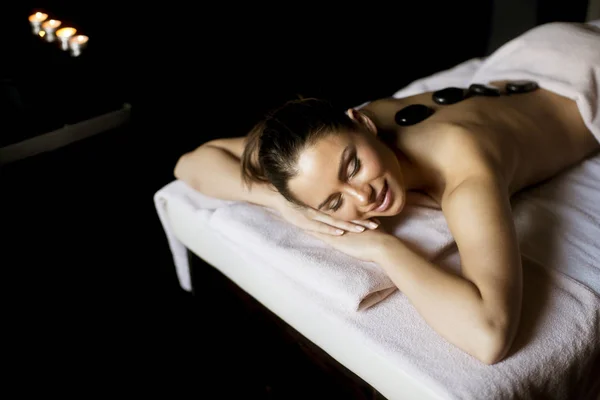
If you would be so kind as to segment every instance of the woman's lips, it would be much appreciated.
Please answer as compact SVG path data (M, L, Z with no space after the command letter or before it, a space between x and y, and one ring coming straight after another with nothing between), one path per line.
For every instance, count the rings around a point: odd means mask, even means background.
M378 196L378 200L380 201L380 205L372 211L380 212L384 212L388 209L392 202L393 198L388 186L387 181L384 181L384 186L382 190L383 193ZM383 196L383 199L380 199L381 196Z

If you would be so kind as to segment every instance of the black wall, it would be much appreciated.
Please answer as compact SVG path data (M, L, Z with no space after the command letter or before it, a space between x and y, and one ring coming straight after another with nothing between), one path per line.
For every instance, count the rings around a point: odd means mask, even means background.
M11 41L2 67L4 74L25 76L40 73L38 65L31 61L35 55L24 53L19 46L19 37L28 34L27 16L35 10L42 10L90 36L89 55L94 51L95 79L117 82L125 87L140 120L155 128L161 126L163 133L155 131L157 141L164 139L164 131L168 129L170 141L177 137L191 145L215 136L241 136L268 109L296 95L327 97L346 107L374 98L389 95L412 80L453 65L470 57L484 55L488 39L492 6L491 1L461 0L448 5L446 1L430 1L426 3L375 2L338 5L304 2L281 2L274 5L221 3L146 3L135 8L118 2L44 1L15 2L8 18L15 40Z
M244 135L265 111L296 95L326 97L342 107L349 107L377 97L389 96L411 81L469 58L484 55L488 40L491 14L491 1L457 1L450 5L441 1L423 3L377 2L346 4L336 7L299 2L284 2L277 6L263 6L251 3L233 7L228 4L200 10L197 24L190 18L177 20L173 36L156 38L151 50L157 57L156 63L147 64L148 78L144 82L146 95L140 101L140 108L145 113L144 120L169 132L178 138L181 149L188 149L214 137ZM467 13L477 16L473 20ZM159 66L160 59L167 60Z
M141 3L137 6L115 1L15 1L7 19L21 36L27 33L26 17L37 8L72 24L90 36L90 51L93 45L96 80L109 82L120 90L133 105L133 113L140 130L140 137L150 153L170 148L174 154L187 150L215 137L244 135L265 111L296 95L326 97L345 108L371 99L390 95L413 80L452 66L469 58L485 56L492 46L500 45L491 38L494 34L504 42L530 25L555 20L583 20L588 1L578 0L567 2L532 0L527 3L536 9L529 21L518 23L520 15L507 11L506 1L478 0L403 2L373 2L333 4L322 2L280 2L270 5L253 2L215 2L189 3L177 2ZM19 54L18 38L6 42L1 70L5 74L37 74L35 67L25 62L31 55Z

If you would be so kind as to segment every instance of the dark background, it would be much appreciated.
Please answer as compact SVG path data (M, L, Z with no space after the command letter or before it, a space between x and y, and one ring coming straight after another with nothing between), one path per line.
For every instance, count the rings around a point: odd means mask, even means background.
M267 329L246 314L240 314L218 287L198 287L194 296L180 289L167 243L154 208L152 194L173 179L172 170L179 156L212 138L244 135L265 111L297 95L324 97L343 108L392 94L412 81L474 57L483 57L506 41L535 25L556 20L585 21L587 1L452 1L342 3L281 2L273 5L223 2L182 3L173 2L129 4L110 1L19 1L0 5L2 18L0 60L0 144L12 143L131 103L131 123L46 154L0 167L0 268L4 299L5 352L14 382L24 392L85 395L90 392L153 394L181 389L201 397L210 392L221 398L231 394L257 398L349 398L344 386L307 367L296 369L282 366L289 356L269 354L268 347L277 341ZM77 60L33 36L26 16L40 9L91 37L88 48Z

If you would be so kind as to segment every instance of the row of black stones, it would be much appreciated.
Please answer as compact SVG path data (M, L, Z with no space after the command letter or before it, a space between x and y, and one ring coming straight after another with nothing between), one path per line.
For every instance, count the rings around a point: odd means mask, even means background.
M449 105L454 104L474 96L498 97L503 94L497 87L480 84L472 84L466 89L455 87L449 87L436 91L432 93L432 99L436 104L445 105ZM414 125L428 118L435 112L432 108L422 104L412 104L398 111L395 115L395 121L398 125L403 126ZM539 86L533 81L520 80L522 81L512 81L505 84L505 91L506 95L526 93L536 90Z

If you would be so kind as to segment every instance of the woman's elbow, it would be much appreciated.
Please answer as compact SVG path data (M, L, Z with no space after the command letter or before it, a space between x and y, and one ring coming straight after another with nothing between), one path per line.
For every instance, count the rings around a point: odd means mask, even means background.
M173 173L175 178L184 182L193 188L197 189L198 187L197 180L193 171L192 163L190 159L193 155L190 153L186 153L179 158L174 168Z
M479 353L476 357L485 364L490 365L496 364L504 359L506 355L507 349L506 343L500 340L492 339L485 348L482 348Z
M174 177L187 183L194 187L198 184L198 173L206 163L207 158L209 165L214 157L209 150L208 154L207 149L217 147L212 145L215 141L210 141L201 145L195 149L181 155L177 161L173 171Z
M503 360L506 356L510 348L512 343L510 331L505 326L500 326L492 324L489 324L483 331L480 340L480 345L478 351L475 355L483 364L491 365L495 364Z
M175 165L173 172L175 178L177 179L184 180L185 174L185 167L187 154L183 154L185 155L180 156Z

